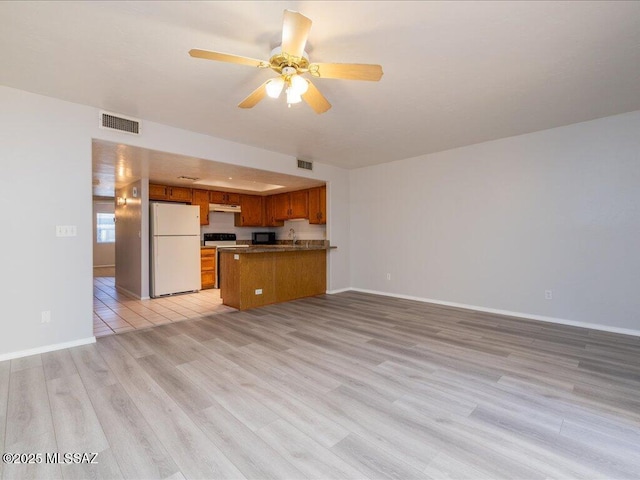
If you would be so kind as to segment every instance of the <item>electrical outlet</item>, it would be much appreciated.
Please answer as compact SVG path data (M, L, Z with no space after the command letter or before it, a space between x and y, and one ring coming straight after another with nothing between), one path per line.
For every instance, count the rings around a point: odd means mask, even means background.
M391 279L391 274L389 273L386 274L386 278L389 282Z
M552 291L550 290L545 290L544 295L546 300L551 300L553 298L552 295Z
M262 289L256 289L255 291L255 295L262 295L263 292Z
M50 323L51 321L51 312L49 311L42 311L41 314L41 323Z

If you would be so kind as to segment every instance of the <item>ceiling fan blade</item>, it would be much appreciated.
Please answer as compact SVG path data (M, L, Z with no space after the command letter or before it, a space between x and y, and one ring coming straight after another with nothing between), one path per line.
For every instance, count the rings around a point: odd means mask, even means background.
M211 51L196 49L189 50L189 55L193 57L225 62L245 65L259 67L269 66L268 62L241 56Z
M325 63L315 63L308 66L308 70L311 75L321 78L343 79L373 81L379 81L383 74L381 65L367 64L347 64Z
M305 79L309 85L307 90L302 96L303 100L318 114L322 114L331 108L331 105L315 86L313 83Z
M298 57L302 57L312 22L310 19L297 12L286 10L284 12L281 51L291 56Z
M266 84L270 81L268 80L255 90L240 103L239 102L238 107L243 108L252 108L263 99L266 95Z

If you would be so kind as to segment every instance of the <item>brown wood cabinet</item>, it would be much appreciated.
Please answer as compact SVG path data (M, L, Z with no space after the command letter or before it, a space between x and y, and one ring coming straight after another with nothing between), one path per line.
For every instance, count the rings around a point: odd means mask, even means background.
M276 220L275 213L275 203L274 196L268 196L264 197L263 203L264 209L264 213L263 217L264 221L263 226L274 227L284 226L284 221Z
M153 184L149 184L149 200L159 200L192 203L192 188Z
M273 204L274 219L278 220L285 220L289 218L290 206L290 197L289 193L285 193L281 194L278 194L271 197Z
M168 187L164 185L149 184L149 200L166 200L168 197Z
M258 195L247 195L235 193L155 184L149 184L149 200L173 201L188 203L200 206L200 225L209 225L209 203L241 206L241 213L235 214L234 222L236 227L255 227L260 226L277 227L285 225L283 220L308 218L310 224L326 224L326 186L262 197Z
M200 225L209 225L209 191L205 190L194 189L192 195L192 204L200 206Z
M236 205L240 204L240 194L236 193L223 192L219 191L209 191L209 195L210 203Z
M215 275L216 273L216 254L217 250L214 246L213 248L201 248L201 288L203 289L214 288L216 281Z
M309 199L308 190L300 190L302 191L297 191L279 194L273 196L274 200L274 214L276 220L284 220L291 219L308 218L309 210Z
M235 214L235 227L259 226L263 226L264 222L263 221L263 197L255 195L240 195L240 200L241 212Z
M326 186L323 186L309 189L308 193L309 197L309 224L326 224Z
M326 290L326 250L316 250L256 253L233 252L222 250L220 262L221 274L221 296L224 304L240 310L311 296L324 294Z

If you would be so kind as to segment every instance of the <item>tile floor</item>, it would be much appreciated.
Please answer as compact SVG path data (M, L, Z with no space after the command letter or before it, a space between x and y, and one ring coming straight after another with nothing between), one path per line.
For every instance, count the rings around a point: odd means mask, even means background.
M94 269L94 284L93 313L94 335L97 337L130 331L212 314L227 312L236 310L222 304L218 288L203 290L197 293L178 295L156 299L140 300L126 296L115 289L115 280L112 269Z

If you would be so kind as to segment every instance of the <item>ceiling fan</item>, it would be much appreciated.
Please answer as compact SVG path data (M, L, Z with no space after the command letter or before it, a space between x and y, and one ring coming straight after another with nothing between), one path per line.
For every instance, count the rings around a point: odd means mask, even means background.
M310 80L301 76L307 73L314 77L321 78L379 81L383 74L381 65L363 64L310 63L308 57L304 50L312 23L310 19L297 12L285 10L283 22L282 43L271 52L271 58L267 61L218 52L196 49L189 50L189 54L193 57L264 68L272 68L279 76L268 80L255 90L238 105L241 108L252 108L266 96L278 98L284 88L288 105L305 101L316 113L321 114L330 109L331 105Z

